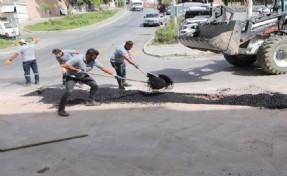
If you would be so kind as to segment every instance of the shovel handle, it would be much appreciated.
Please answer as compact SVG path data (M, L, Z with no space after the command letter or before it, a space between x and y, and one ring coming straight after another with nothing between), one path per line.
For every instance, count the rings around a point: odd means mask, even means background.
M146 76L148 76L146 72L140 68L136 68L139 70Z
M58 78L57 78L40 87L39 86L38 90L41 90L48 87L49 86L53 83L63 78L60 77Z
M125 78L120 77L120 79L131 81L144 83L148 83L145 81L137 80ZM104 75L103 74L91 73L87 73L89 74L99 76L111 78L116 79L112 76Z

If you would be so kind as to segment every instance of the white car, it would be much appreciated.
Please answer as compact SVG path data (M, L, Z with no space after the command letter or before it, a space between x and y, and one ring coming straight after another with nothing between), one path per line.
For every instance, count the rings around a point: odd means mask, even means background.
M166 24L167 18L168 17L162 14L156 13L149 13L145 15L144 18L143 25L144 27L154 25L159 26L164 24L165 22Z
M7 21L0 21L0 37L3 38L8 38L15 37L20 35L19 30L19 28L14 24L10 23Z
M143 11L144 7L143 1L139 0L132 0L130 4L131 4L130 10L133 11Z
M185 19L183 23L191 23L202 22L206 22L210 16L208 15L203 15L199 16L196 16L192 18L187 18L186 21Z
M198 31L198 23L195 23L191 24L183 26L182 27L180 31L180 33L181 35L189 33L187 34L191 35L195 34L194 33Z
M190 26L190 25L194 24L203 23L207 21L209 17L210 16L198 16L193 18L187 19L182 23L182 25L181 29L183 29Z
M264 9L260 12L262 13L258 12L261 14L269 14L274 11L273 10L272 8L262 8Z

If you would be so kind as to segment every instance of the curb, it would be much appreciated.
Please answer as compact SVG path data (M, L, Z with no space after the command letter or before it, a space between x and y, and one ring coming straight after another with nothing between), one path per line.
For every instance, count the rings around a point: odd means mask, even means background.
M144 53L144 54L155 57L163 57L160 55L156 55L158 54L151 53L147 51L147 47L154 38L153 36L144 46L142 50Z
M59 32L66 32L70 31L79 30L85 28L90 27L95 25L97 28L97 25L100 25L100 29L102 27L104 27L112 23L118 19L126 15L129 11L125 9L120 9L115 15L109 18L104 20L90 25L77 28L64 30L48 31L31 31L27 29L24 27L23 26L23 30L29 33L42 33ZM108 23L106 24L101 24L103 23Z
M145 54L150 56L162 58L169 57L176 57L191 56L195 57L205 55L213 55L217 53L213 53L209 52L208 53L204 52L203 51L197 54L180 53L169 54L163 55L153 53L149 51L148 52L148 48L147 50L149 44L151 43L154 38L153 36L144 46L142 50L144 53Z

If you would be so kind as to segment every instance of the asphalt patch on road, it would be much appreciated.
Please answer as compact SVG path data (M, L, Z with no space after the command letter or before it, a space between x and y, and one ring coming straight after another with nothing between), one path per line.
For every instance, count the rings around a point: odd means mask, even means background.
M234 95L212 94L192 94L184 93L164 92L158 91L148 92L136 90L120 90L116 88L99 88L97 93L96 100L102 103L141 103L146 104L153 103L157 104L166 103L174 103L197 104L207 104L230 105L236 105L256 107L262 108L273 109L283 109L287 108L287 95L278 93L268 93L252 94ZM48 88L43 90L43 94L39 95L36 91L34 91L23 96L39 96L43 98L39 101L48 104L58 104L62 95L63 95L65 90L57 88ZM69 99L67 105L71 105L84 104L88 98L89 92L88 90L75 89Z

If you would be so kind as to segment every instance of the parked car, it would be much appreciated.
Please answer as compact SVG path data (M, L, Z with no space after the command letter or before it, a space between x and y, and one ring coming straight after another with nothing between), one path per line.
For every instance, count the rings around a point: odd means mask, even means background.
M143 11L144 7L144 5L143 1L139 0L131 0L130 5L130 10L133 11Z
M144 18L143 25L144 27L149 26L155 25L158 26L163 25L165 22L166 24L167 18L165 15L157 13L149 13L145 15Z
M198 31L198 23L195 23L191 24L183 26L182 27L180 31L181 36L183 34L189 33L188 34L192 36L193 36L194 33Z
M19 30L19 28L14 24L10 23L7 21L0 21L0 37L3 38L8 38L15 37L20 35Z
M67 11L65 9L61 8L60 11L60 15L64 16L68 15Z
M196 16L193 18L189 18L185 20L184 19L183 25L186 24L190 24L200 22L206 22L210 16L208 15L204 15L202 16Z
M271 14L269 13L273 12L273 8L265 7L257 9L257 12L260 14Z

